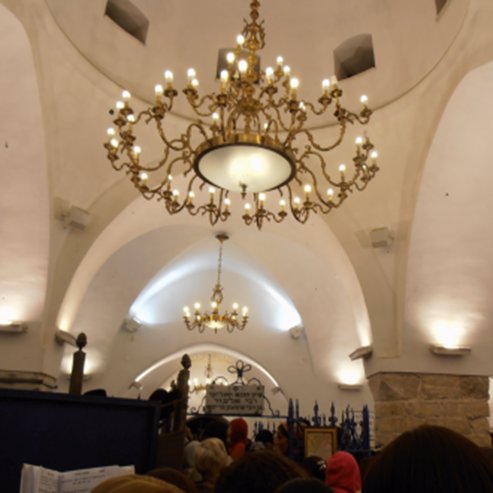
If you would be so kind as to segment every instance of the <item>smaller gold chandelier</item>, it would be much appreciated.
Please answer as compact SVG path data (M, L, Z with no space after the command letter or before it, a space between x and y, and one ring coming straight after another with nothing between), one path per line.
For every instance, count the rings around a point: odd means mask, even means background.
M221 284L222 256L223 244L228 238L227 234L221 233L215 236L220 243L218 262L217 279L211 297L211 307L210 311L201 312L201 306L198 302L194 304L194 313L192 314L188 306L183 307L184 315L184 320L188 330L198 329L199 333L203 333L206 328L212 329L216 333L220 330L226 329L230 334L234 329L243 330L248 322L248 308L243 306L241 318L238 311L239 305L233 302L231 314L227 311L220 313L220 306L223 300L223 288Z
M205 380L199 381L198 378L191 379L188 381L189 389L189 393L198 393L206 391L207 386L211 384L213 380L212 381L213 370L211 362L211 354L208 354L208 359L207 364L204 371Z

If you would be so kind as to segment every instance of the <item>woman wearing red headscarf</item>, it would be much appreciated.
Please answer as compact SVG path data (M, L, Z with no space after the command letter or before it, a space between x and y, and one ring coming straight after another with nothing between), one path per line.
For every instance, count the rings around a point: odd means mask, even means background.
M338 451L327 460L326 465L326 482L332 489L334 493L358 493L361 489L361 476L358 464L354 457L350 453L343 451Z
M227 438L228 440L228 451L233 461L238 459L243 456L246 451L248 442L248 425L246 421L242 418L236 418L231 421L229 425Z

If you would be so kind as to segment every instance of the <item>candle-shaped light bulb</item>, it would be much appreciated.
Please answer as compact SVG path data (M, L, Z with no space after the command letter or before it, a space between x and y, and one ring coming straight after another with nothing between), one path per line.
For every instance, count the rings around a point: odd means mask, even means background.
M299 79L292 77L289 82L291 91L291 94L292 98L296 98L297 88L298 90L299 84Z
M194 308L196 311L200 310L201 306L202 305L198 302L194 303Z
M337 87L338 83L337 77L334 74L333 76L331 76L330 81L331 87L332 85L335 89Z
M283 65L284 61L284 60L282 56L278 56L276 59L276 61L277 65L281 67Z
M131 114L128 114L126 118L128 122L132 124L135 123L136 119L134 114L133 113L129 113Z
M213 196L214 196L215 192L215 188L211 187L209 187L209 191L208 189L210 195Z
M179 190L177 189L173 189L172 193L175 198L178 198L180 194Z
M332 201L334 194L334 190L331 188L330 187L327 191L327 199L330 201Z
M148 173L147 173L143 171L139 173L139 178L141 182L146 182L148 179L149 178Z
M378 152L376 150L372 150L370 154L370 158L374 161L378 158Z
M211 306L213 309L217 309L218 306L217 302L213 301L211 302Z
M221 70L220 74L220 78L221 82L223 85L227 84L227 83L229 79L229 74L228 70L224 70L226 69L222 70Z
M258 200L259 204L258 204L260 209L263 209L265 200L267 198L265 194L266 193L259 193L258 196Z
M112 137L115 136L116 132L114 128L112 127L110 127L107 129L107 133L108 137Z
M279 203L280 209L283 211L284 210L286 206L286 202L285 199L280 199Z
M295 209L299 208L299 207L301 203L301 199L297 196L295 196L293 200L293 204Z
M289 75L291 71L290 66L286 65L283 68L283 72L285 76L289 76Z
M195 69L191 68L190 67L187 71L187 75L188 81L190 84L192 80L196 77L196 73Z
M213 112L211 116L214 123L217 124L219 121L220 117L218 113L217 112Z
M300 101L298 107L300 111L305 111L306 109L305 105L303 101Z
M309 184L305 184L304 187L304 191L306 195L309 195L310 194L312 190L312 186Z
M360 97L360 101L363 106L367 106L368 101L368 97L367 95L363 95Z
M268 83L268 84L272 84L273 77L274 73L274 69L273 68L269 66L270 67L266 67L265 72L266 79Z
M124 101L129 101L131 99L131 95L129 91L128 90L124 90L122 93L122 97Z
M165 70L164 73L164 78L168 86L171 86L174 80L174 75L172 71L170 70ZM193 76L195 76L194 74Z
M355 138L355 143L359 148L362 145L364 140L363 137L359 136Z
M188 306L184 306L183 309L184 314L187 316L190 314L190 311Z
M329 89L330 89L330 80L328 79L323 79L322 82L322 90L324 94L327 94Z
M225 209L228 210L231 204L231 200L229 198L225 198L224 201Z
M156 84L154 88L155 96L158 97L162 96L164 92L164 89L162 85L160 84Z
M121 101L117 101L116 104L116 108L119 110L123 109L125 106L125 104Z
M248 307L246 306L245 305L242 309L242 315L245 317L248 313Z
M168 183L169 183L173 181L173 177L170 173L167 178Z
M245 203L244 205L244 209L247 214L250 211L251 207L250 203Z
M247 72L248 68L248 63L246 60L242 59L238 61L238 69L240 73L240 74L244 74Z
M138 159L141 153L141 147L137 145L134 145L132 149L132 152L135 158Z
M226 56L226 61L227 59L228 64L233 64L235 60L235 54L232 52L228 52Z
M195 89L197 89L199 85L199 82L197 78L193 78L191 82L191 86Z
M193 191L189 191L188 194L189 202L191 203L195 197L195 193Z
M236 41L239 46L242 47L245 41L244 35L240 34L236 37Z
M111 146L115 148L117 148L119 146L119 142L118 139L114 138L113 137L110 141Z
M341 175L341 180L343 180L344 182L345 176L346 167L345 164L340 164L339 167L339 171Z
M236 311L237 311L239 307L238 303L234 302L232 306L233 310Z

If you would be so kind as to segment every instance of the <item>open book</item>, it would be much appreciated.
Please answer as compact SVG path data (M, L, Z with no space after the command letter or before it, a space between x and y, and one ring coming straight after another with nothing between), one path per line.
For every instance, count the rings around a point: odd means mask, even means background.
M90 493L92 489L105 480L111 477L135 473L134 466L121 466L115 465L61 472L29 464L23 464L21 475L20 493Z

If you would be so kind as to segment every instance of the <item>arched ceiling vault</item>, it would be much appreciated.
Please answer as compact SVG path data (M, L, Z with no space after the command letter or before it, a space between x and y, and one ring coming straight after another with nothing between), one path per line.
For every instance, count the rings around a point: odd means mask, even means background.
M432 0L365 3L310 0L300 10L298 1L271 0L262 6L268 33L266 63L281 52L298 75L307 98L317 99L321 79L332 74L332 51L347 38L371 32L375 53L375 68L341 83L350 102L366 91L376 112L369 130L382 155L380 174L369 189L326 218L316 218L307 224L268 225L260 232L234 221L218 229L197 218L166 216L160 204L145 202L108 166L102 147L110 109L124 86L145 101L167 67L183 80L188 65L195 64L204 90L212 85L217 50L233 40L247 11L247 3L132 0L151 20L148 43L139 45L104 15L106 0L66 2L62 0L1 1L0 22L7 37L1 109L20 118L2 121L10 147L0 147L8 165L2 176L7 185L0 201L2 234L0 310L8 287L8 300L22 299L23 317L33 319L35 328L12 344L17 348L27 345L25 362L50 373L58 371L60 351L51 338L56 328L89 333L88 353L94 385L105 385L115 393L124 393L135 378L166 357L203 343L252 359L274 376L286 393L323 394L349 374L363 379L362 361L350 362L347 355L358 346L372 342L376 350L366 372L386 370L493 373L486 353L492 342L489 327L493 314L485 296L493 287L490 271L492 239L487 225L490 202L489 129L491 73L493 9L487 0L451 1L438 17ZM182 305L209 295L214 277L217 245L213 234L226 229L232 238L225 246L224 289L251 307L251 321L244 333L216 335L187 332L180 319ZM459 320L462 342L473 345L472 357L451 363L431 357L427 345L436 339L434 321L449 319L444 332L450 336ZM49 215L58 197L90 212L91 224L84 231L65 227ZM394 244L388 249L371 248L369 230L383 225L393 230ZM135 334L121 330L122 321L140 307L151 316ZM304 336L294 341L286 330L296 314L305 328ZM28 38L21 34L6 6L21 20ZM350 146L345 144L333 154L336 161L343 160ZM179 130L184 122L178 115L170 123ZM152 383L163 382L169 375L162 373ZM42 364L42 351L52 351Z

